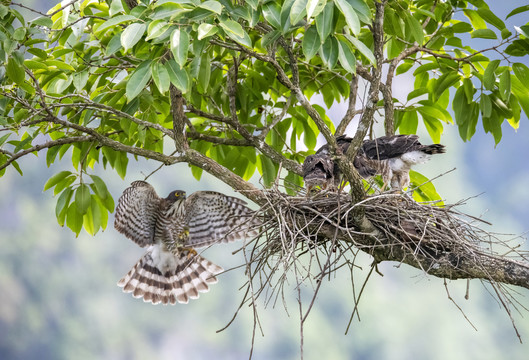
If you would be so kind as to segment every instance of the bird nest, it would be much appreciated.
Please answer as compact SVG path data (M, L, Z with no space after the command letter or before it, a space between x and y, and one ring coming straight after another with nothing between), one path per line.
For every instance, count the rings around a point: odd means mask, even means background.
M458 210L463 202L452 205L445 205L441 203L418 203L407 194L384 193L370 196L359 202L353 202L348 193L322 192L313 197L299 196L289 196L277 189L266 190L267 202L259 211L264 220L261 236L245 243L241 249L245 254L248 279L246 295L241 305L245 302L255 303L256 298L264 297L267 304L271 301L275 304L280 298L288 278L294 275L297 289L301 283L311 283L314 289L313 297L304 319L310 310L323 279L344 267L350 268L351 274L358 266L354 263L359 251L370 254L375 259L365 282L378 263L384 261L394 261L411 265L425 272L445 279L478 278L491 284L499 300L510 316L511 304L515 307L517 302L506 289L494 266L503 266L494 261L499 260L523 266L528 266L517 260L529 260L527 252L517 251L517 245L510 244L520 237L506 239L498 234L485 231L482 226L488 222ZM363 289L355 294L355 308Z

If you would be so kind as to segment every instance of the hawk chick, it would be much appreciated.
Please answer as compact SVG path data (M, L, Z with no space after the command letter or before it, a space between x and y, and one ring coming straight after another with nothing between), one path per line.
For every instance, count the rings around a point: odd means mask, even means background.
M161 303L166 304L184 303L199 297L199 292L209 291L209 285L218 282L215 276L224 270L198 254L194 249L222 242L229 242L257 235L260 223L254 216L254 212L246 206L245 202L237 198L211 191L196 192L186 198L186 192L178 190L173 191L165 198L160 198L152 186L144 181L134 181L123 193L119 199L116 209L114 228L142 247L147 247L147 251L130 271L117 284L122 287L124 292L132 292L133 296L155 304Z
M353 165L363 178L368 178L377 174L382 176L384 183L383 190L389 183L392 189L401 189L409 185L409 171L413 165L426 162L432 154L445 153L445 146L440 144L422 145L419 141L417 135L395 135L391 136L384 136L371 140L364 140L353 160ZM332 159L327 144L319 148L313 156L326 165L326 169L332 168L332 174L326 174L326 179L333 179L335 184L340 182L341 172ZM338 148L342 153L346 153L353 139L343 135L336 138ZM305 165L306 162L315 163L309 156L303 165L303 173L304 179L313 177L313 173L319 170Z

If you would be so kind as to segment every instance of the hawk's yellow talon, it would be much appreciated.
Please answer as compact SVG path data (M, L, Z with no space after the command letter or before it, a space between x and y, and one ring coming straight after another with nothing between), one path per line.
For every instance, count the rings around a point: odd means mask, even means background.
M180 251L187 251L187 258L190 259L195 256L197 256L197 252L196 250L192 248L188 248L184 247L185 248L181 248Z

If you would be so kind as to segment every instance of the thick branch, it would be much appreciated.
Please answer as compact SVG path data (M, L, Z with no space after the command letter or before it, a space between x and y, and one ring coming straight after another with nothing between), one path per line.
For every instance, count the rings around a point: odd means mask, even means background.
M188 149L185 156L185 161L191 164L201 168L211 174L220 179L238 191L251 200L259 205L263 205L267 202L264 193L249 182L246 181L228 169L209 158L199 152L192 149Z
M353 159L364 139L370 126L374 120L374 116L377 106L382 71L384 38L383 27L384 11L387 0L383 0L380 2L375 2L376 12L373 24L374 54L376 61L376 67L373 67L367 104L360 119L357 130L349 147L345 156L339 156L337 160L341 171L350 183L351 187L351 195L354 200L359 201L366 195L359 175L354 168L350 159Z
M173 139L174 137L176 151L180 153L184 152L188 147L188 145L185 134L186 116L184 112L184 99L182 95L181 91L171 84L170 88L171 110L172 115L173 119Z
M5 163L0 165L0 170L5 168L18 159L33 152L37 152L44 149L62 145L76 143L94 141L96 137L90 136L77 136L75 137L64 137L56 140L52 140L45 143L36 145L29 148L23 151L18 152L12 155Z
M355 115L359 113L356 109L356 101L358 93L358 76L353 75L350 83L350 90L348 102L348 108L343 118L336 129L335 135L338 136L343 135L347 127Z
M357 248L372 255L377 263L384 261L393 261L407 264L437 277L451 279L481 279L519 286L529 289L529 263L517 261L503 257L486 254L472 254L472 258L468 256L454 256L449 253L444 253L434 260L419 253L413 255L403 247L391 246L393 240L386 238L383 234L367 223L360 222L358 227L360 231L370 235L358 236L351 239L350 235L340 230L338 234L338 239L348 242L352 242ZM320 228L320 234L329 239L333 239L337 229L328 223ZM484 264L480 267L476 266L476 263ZM389 244L383 247L382 244Z

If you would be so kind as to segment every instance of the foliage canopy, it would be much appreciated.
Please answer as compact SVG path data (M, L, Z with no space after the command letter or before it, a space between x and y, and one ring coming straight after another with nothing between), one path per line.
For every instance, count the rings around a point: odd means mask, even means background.
M439 142L445 125L455 123L464 142L472 138L479 123L499 142L502 136L501 124L506 120L513 128L518 129L521 113L529 114L529 69L523 62L529 53L529 23L509 29L482 0L458 1L421 0L377 1L367 0L205 1L193 0L125 1L67 0L33 19L25 19L14 5L0 6L0 176L11 166L22 174L18 159L45 149L47 165L71 156L72 168L55 174L44 186L58 195L56 213L58 221L78 234L83 226L91 235L106 227L115 204L102 179L90 173L97 162L125 177L130 156L150 158L167 165L186 161L197 179L204 169L239 190L254 189L247 181L258 171L266 187L275 181L280 167L288 172L284 182L302 185L300 162L315 150L317 136L321 134L335 151L334 135L343 134L351 121L359 119L355 147L372 130L375 113L383 114L386 133L416 133L419 123L423 123L434 142ZM406 73L414 75L414 89L403 101L393 98L393 76ZM328 109L337 102L345 102L347 111L342 119L329 119L325 108L316 104L319 95ZM420 199L434 199L438 196L433 188L414 194ZM507 18L517 16L529 10L527 5L512 10ZM481 50L470 47L471 39L483 39ZM358 96L359 79L366 88L364 101ZM421 185L426 178L413 172L412 181ZM248 195L253 201L262 202L258 195Z

